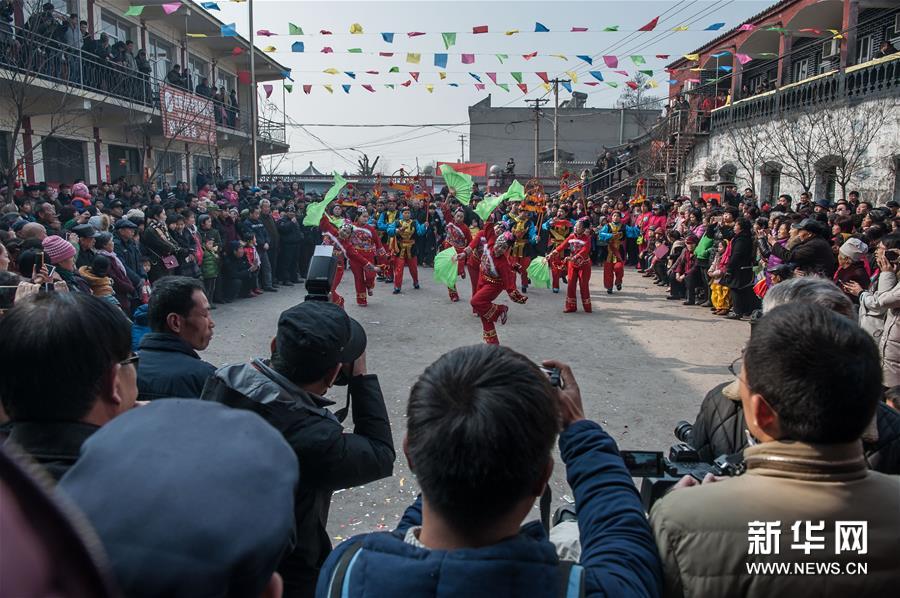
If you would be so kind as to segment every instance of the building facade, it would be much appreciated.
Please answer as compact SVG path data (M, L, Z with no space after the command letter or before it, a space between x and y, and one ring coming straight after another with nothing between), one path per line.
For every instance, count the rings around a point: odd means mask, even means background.
M619 146L631 139L644 135L656 122L660 114L659 110L639 110L575 107L566 104L559 109L559 144L560 168L576 171L591 167L606 148ZM527 176L534 173L535 157L535 114L533 109L526 107L492 107L490 94L485 99L468 108L470 150L469 161L504 166L511 157L515 160L517 174ZM539 172L541 176L553 176L553 107L544 106L539 121Z
M900 52L900 4L895 0L783 0L695 51L698 60L683 58L668 66L675 83L669 87L673 105L680 94L690 101L691 118L669 137L668 145L684 144L681 162L668 165L670 191L697 195L715 183L734 182L743 187L752 187L762 200L773 200L784 192L796 198L802 191L810 191L816 199L834 200L854 189L873 201L900 200Z
M167 15L159 3L147 3L139 16L124 16L130 3L120 0L54 0L53 20L63 22L73 13L87 23L88 34L96 41L104 33L111 49L118 42L133 41L133 55L145 52L144 73L128 66L117 66L79 44L68 45L64 34L47 37L51 28L41 27L41 1L26 0L23 6L17 3L11 35L0 41L0 103L0 167L5 170L15 163L16 179L29 183L44 181L51 184L83 179L90 184L123 178L135 184L150 180L161 182L193 181L199 168L211 173L218 167L223 178L234 179L251 173L250 103L252 90L249 77L250 43L240 36L220 36L222 23L188 0L172 15ZM236 101L208 104L216 114L213 134L187 141L164 134L160 90L175 64L188 69L181 91L192 95L204 79L215 89L223 88L227 99L234 90ZM289 149L283 124L259 119L258 154L284 153ZM257 82L281 80L288 69L258 50L254 53ZM179 137L202 123L182 121Z

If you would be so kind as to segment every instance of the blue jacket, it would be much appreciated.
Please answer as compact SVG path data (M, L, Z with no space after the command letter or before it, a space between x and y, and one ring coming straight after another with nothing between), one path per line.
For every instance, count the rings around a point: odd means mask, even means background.
M320 573L316 594L317 598L328 598L336 567L345 551L359 543L361 547L351 559L345 575L342 596L374 598L384 597L421 598L465 597L470 598L555 598L558 594L560 570L554 546L548 539L539 521L525 524L518 535L491 546L450 551L420 549L404 542L405 531L422 523L421 498L408 509L395 531L362 535L343 542L328 558ZM637 491L611 437L596 422L582 421L569 426L560 436L560 452L567 469L567 479L574 492L579 521L585 595L617 597L660 596L662 591L662 571L659 555Z
M427 230L427 226L423 223L420 223L413 218L410 218L411 222L414 224L415 230L416 235L420 236L424 236ZM388 225L385 230L389 236L395 236L398 223L402 221L402 219L398 217L394 222ZM380 222L379 225L380 228Z
M175 334L152 332L143 336L140 344L137 380L140 400L148 400L170 398L200 398L207 379L215 373L215 367L202 360L189 344Z

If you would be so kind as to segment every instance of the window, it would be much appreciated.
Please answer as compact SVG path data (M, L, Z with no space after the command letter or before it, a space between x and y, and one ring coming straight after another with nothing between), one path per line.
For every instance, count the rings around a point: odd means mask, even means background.
M221 159L221 173L224 180L229 180L236 181L239 177L239 169L237 160Z
M796 82L804 80L808 78L810 74L809 71L810 62L809 58L804 58L797 61L794 65L794 73L793 82Z
M210 67L208 62L192 54L189 54L188 61L188 65L192 90L200 83L202 79L209 76Z
M174 46L151 34L149 38L148 59L151 63L153 69L152 74L156 79L163 80L171 69L177 62Z
M110 145L108 153L109 157L110 177L112 181L118 180L120 177L133 184L139 184L142 178L139 151L134 148L120 146Z
M201 168L205 173L209 174L213 172L213 159L207 155L193 155L193 167L192 172L195 176Z
M236 77L227 73L218 68L217 75L216 84L217 88L224 87L227 93L233 90L236 90Z
M71 183L76 179L85 179L85 166L84 143L80 141L70 140L50 137L44 140L41 146L43 156L44 178L47 182L58 183Z
M158 185L162 185L163 181L175 185L179 181L183 179L182 170L183 155L173 152L155 151L156 165L155 179Z
M118 41L125 42L130 39L133 40L132 34L134 27L132 23L121 19L105 11L101 12L101 32L105 33L109 36L111 45Z
M873 35L869 34L857 38L856 53L858 65L859 64L866 62L872 59L874 50L873 47Z
M78 12L78 0L51 0L52 3L56 12L68 16L69 14ZM39 6L37 3L35 6Z

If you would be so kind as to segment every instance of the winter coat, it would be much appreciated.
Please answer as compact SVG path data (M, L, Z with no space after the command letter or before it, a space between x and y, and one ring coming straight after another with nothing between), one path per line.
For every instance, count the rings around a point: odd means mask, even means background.
M277 224L271 214L264 214L260 213L260 218L266 230L267 236L268 234L269 249L272 254L277 254L279 243L279 236Z
M277 225L280 241L282 247L295 246L299 245L303 239L297 222L284 215L278 222Z
M897 282L897 275L893 272L880 272L876 292L865 291L859 295L861 326L866 316L884 314L884 324L880 330L871 331L878 345L882 360L883 386L890 387L900 384L900 286Z
M140 346L137 379L140 400L148 400L168 398L199 398L206 380L215 372L214 366L202 360L190 345L177 335L169 333L151 332L143 337Z
M219 266L219 258L217 252L204 248L201 269L203 279L213 279L218 277L220 269Z
M421 499L408 508L395 531L368 534L349 539L336 548L322 569L316 593L317 598L327 598L337 565L347 550L359 546L353 558L353 571L345 574L341 595L350 598L369 597L438 598L453 597L484 598L512 597L549 598L559 596L559 586L564 583L556 552L539 521L526 523L517 535L488 546L455 550L430 550L405 543L404 538L409 529L422 524ZM584 420L568 426L560 435L559 447L578 510L584 595L590 597L660 596L661 580L658 555L636 489L611 437L596 423Z
M832 278L837 266L836 259L829 241L821 237L815 236L790 248L786 245L775 244L771 248L772 253L786 263L793 263L804 272L811 273L819 273L828 278Z
M81 445L100 427L90 424L73 421L17 421L12 423L11 432L5 441L14 444L19 451L24 450L57 481L74 465L80 454Z
M672 491L654 505L650 518L665 570L665 595L670 597L739 596L750 598L780 596L821 598L825 596L881 597L895 594L900 578L896 560L900 545L900 477L867 470L860 441L827 445L772 441L746 448L744 452L747 471L742 475L717 482ZM820 564L837 563L843 568L849 563L866 563L866 575L825 575L757 574L747 570L757 562L768 567L780 562L790 568L796 562ZM848 550L838 553L837 522L867 522L867 553ZM751 535L772 540L768 552L761 542L753 552ZM805 541L813 547L811 552L791 546ZM764 522L773 522L779 534L769 533ZM797 521L801 531L793 539L792 529ZM761 534L751 534L752 530L762 528Z
M256 238L256 246L262 248L265 243L269 243L269 238L267 230L261 218L254 221L248 218L241 222L241 228L244 234L253 233Z
M296 543L292 551L283 558L279 570L285 581L285 596L312 596L320 566L331 551L330 537L324 527L333 491L365 484L391 475L395 454L389 421L377 375L353 376L348 385L354 424L353 434L346 433L338 420L326 407L335 404L330 400L305 392L260 360L255 360L250 364L227 366L217 371L204 388L202 398L257 413L283 434L297 456L303 480L298 489L295 504Z
M722 283L733 289L742 289L753 284L754 275L753 270L754 262L754 242L747 232L743 232L739 235L735 236L731 243L731 250Z
M142 258L140 249L135 241L126 241L117 235L114 235L113 241L116 254L124 266L126 274L133 287L138 288L146 277L142 265Z

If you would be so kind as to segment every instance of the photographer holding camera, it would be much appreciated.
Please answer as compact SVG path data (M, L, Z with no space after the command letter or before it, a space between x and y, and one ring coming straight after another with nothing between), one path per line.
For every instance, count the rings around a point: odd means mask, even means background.
M366 336L362 326L335 304L320 300L320 293L311 292L310 299L283 312L279 318L276 336L271 343L271 360L255 359L250 363L221 368L207 383L201 398L256 412L281 432L297 456L301 474L295 503L296 535L294 548L282 560L279 571L285 582L284 597L305 597L313 595L319 569L332 549L326 526L332 491L365 484L391 475L395 454L390 425L378 378L366 372ZM330 387L342 383L348 386L348 407L333 415L327 408L335 402L323 398ZM354 433L346 433L341 423L352 406ZM310 278L316 268L311 263Z

